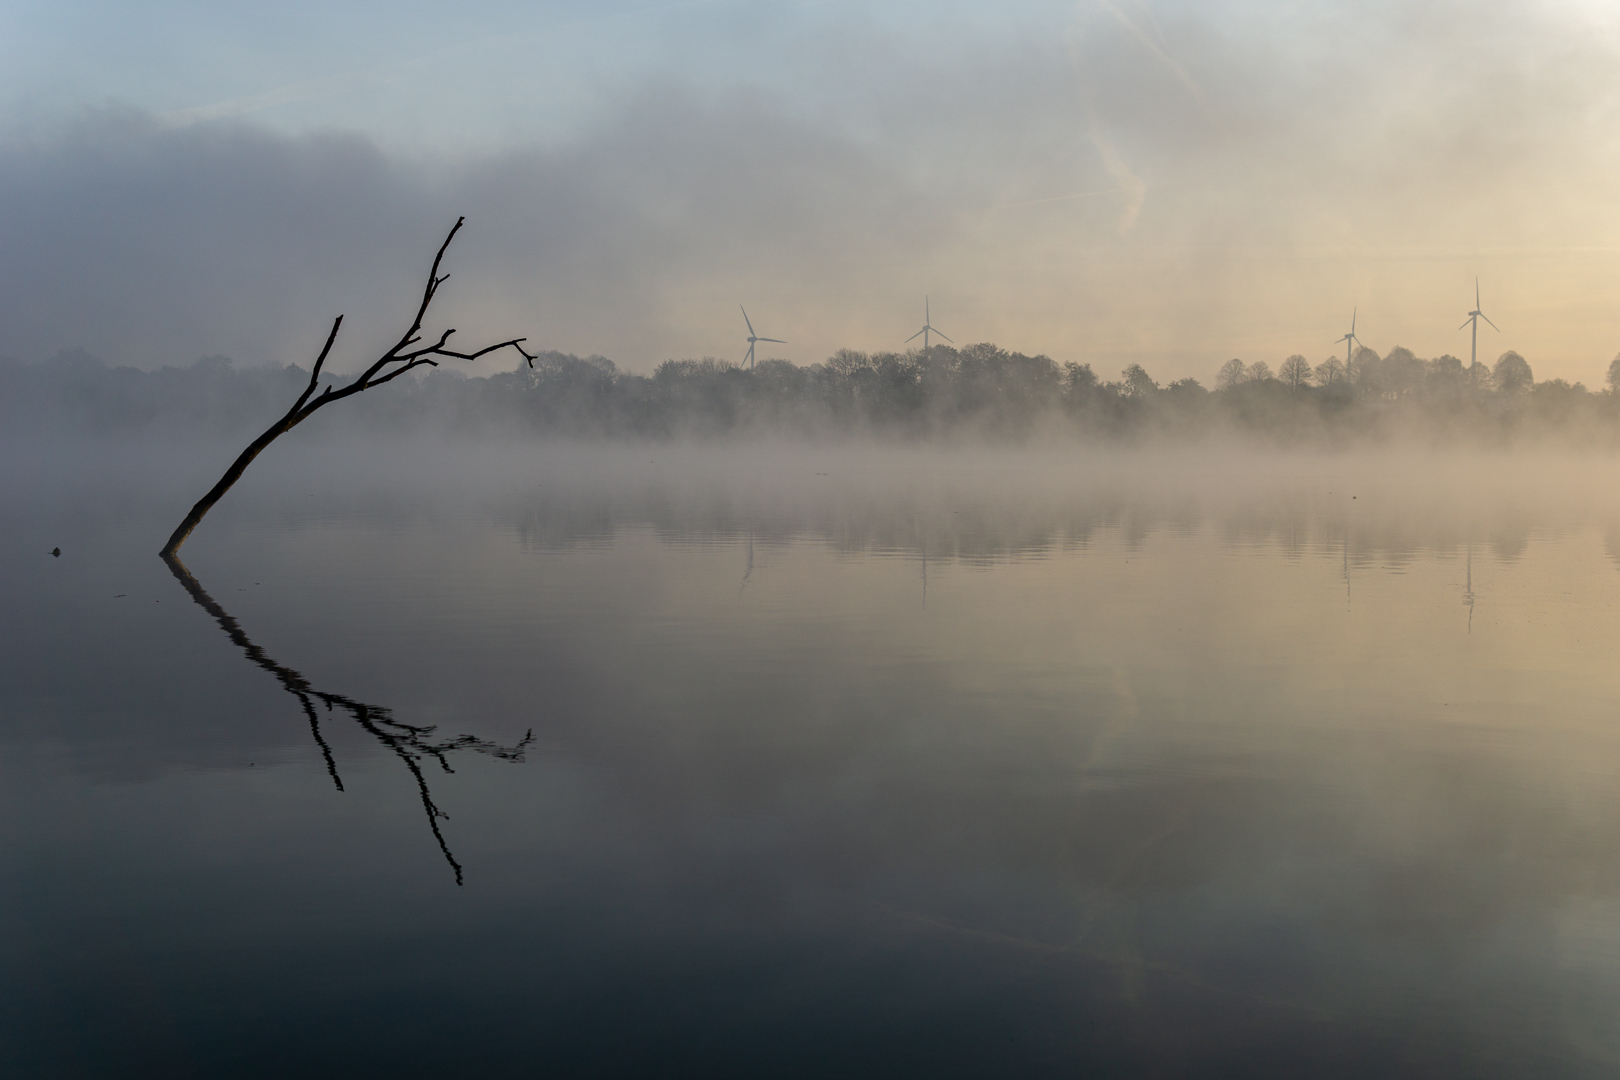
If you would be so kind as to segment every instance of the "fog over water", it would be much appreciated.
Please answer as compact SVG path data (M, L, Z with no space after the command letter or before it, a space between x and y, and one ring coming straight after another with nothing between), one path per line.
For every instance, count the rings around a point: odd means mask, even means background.
M1384 357L1363 346L1346 364L1333 357L1314 367L1301 355L1289 356L1276 373L1266 364L1228 360L1214 372L1213 391L1191 377L1163 385L1135 363L1110 380L1084 365L977 344L867 353L845 350L810 366L775 359L744 366L714 359L665 361L649 376L625 371L606 358L547 352L524 356L507 372L495 357L478 364L441 356L442 367L389 368L398 380L365 396L344 398L342 420L330 412L310 415L304 438L339 432L387 437L626 440L653 444L738 439L826 444L856 439L889 446L982 447L1167 447L1203 444L1209 451L1264 448L1280 453L1308 450L1608 449L1620 444L1620 358L1609 364L1602 389L1558 379L1536 380L1533 368L1516 352L1466 366L1450 354L1426 360L1398 347ZM38 438L237 437L247 443L317 382L339 390L347 380L296 366L241 368L222 356L148 372L71 350L38 365L0 359L0 417L13 432Z
M1608 1077L1620 1072L1620 361L1612 284L1620 270L1620 17L1596 0L934 2L557 0L249 5L20 0L0 7L0 1024L4 1080L71 1077Z
M1084 1063L1108 1073L1599 1075L1620 1059L1620 882L1609 867L1620 819L1611 621L1620 601L1620 511L1612 459L1563 453L1387 455L738 443L687 445L291 438L263 458L183 549L187 568L219 611L205 610L151 553L233 444L133 442L8 446L19 466L6 481L5 765L8 935L0 1013L29 1074L105 1074L113 1060L190 1061L197 1073L279 1074L318 1058L322 1068L473 1068L493 1075L557 1071L891 1072L898 1064L979 1076L1012 1062L1042 1074ZM250 646L309 685L316 722L217 620L222 611ZM343 702L363 703L385 735L413 727L422 779Z

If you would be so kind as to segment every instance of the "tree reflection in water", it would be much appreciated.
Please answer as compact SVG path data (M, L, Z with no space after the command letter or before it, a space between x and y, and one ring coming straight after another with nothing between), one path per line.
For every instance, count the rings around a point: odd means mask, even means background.
M514 762L523 762L525 749L534 741L532 729L514 746L506 747L468 735L437 741L431 739L436 727L412 725L396 720L388 709L314 688L301 673L274 660L248 638L238 622L209 594L176 556L163 557L170 570L195 601L206 610L253 663L274 675L285 690L299 700L337 790L344 789L331 748L321 734L319 701L329 715L336 709L346 713L364 730L397 755L415 779L432 834L455 875L457 886L463 884L463 870L449 849L438 822L449 817L435 804L421 766L425 759L435 760L446 773L453 773L448 756L463 749Z

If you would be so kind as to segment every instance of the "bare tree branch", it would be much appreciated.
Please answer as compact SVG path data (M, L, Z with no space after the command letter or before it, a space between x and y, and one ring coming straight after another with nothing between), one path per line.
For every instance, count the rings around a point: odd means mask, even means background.
M434 345L408 352L421 339L422 324L439 288L451 275L437 273L447 248L464 224L464 217L458 218L434 258L420 304L412 324L392 348L339 390L329 384L311 400L344 318L339 314L312 369L309 384L288 412L249 445L230 466L217 484L196 504L172 534L160 555L171 559L206 514L240 478L250 464L269 444L327 405L388 382L420 366L437 366L436 356L471 361L501 349L515 348L532 369L536 356L521 348L526 338L511 339L470 352L460 352L445 348L454 329L445 330Z

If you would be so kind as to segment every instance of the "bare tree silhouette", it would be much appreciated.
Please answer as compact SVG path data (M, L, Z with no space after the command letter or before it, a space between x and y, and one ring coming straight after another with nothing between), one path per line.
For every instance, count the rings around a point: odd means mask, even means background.
M1290 356L1284 361L1279 370L1279 379L1292 390L1297 392L1300 388L1308 383L1312 374L1312 367L1303 355L1295 354Z
M285 690L298 699L323 756L328 772L340 792L344 790L332 750L321 733L319 701L329 716L336 709L345 713L363 729L396 754L414 777L432 834L455 875L457 886L463 885L463 869L451 853L438 822L449 818L434 802L421 765L427 759L435 760L446 773L453 773L448 756L464 749L513 762L523 762L525 749L533 742L532 728L515 746L508 747L467 735L434 742L435 726L408 725L394 718L388 709L317 689L299 672L277 662L250 640L238 622L213 598L175 555L165 553L165 563L196 603L209 613L251 662L274 675Z
M334 391L331 384L313 398L325 362L331 352L344 317L338 315L312 370L309 384L287 413L256 439L236 459L215 486L197 502L171 536L160 554L172 558L208 511L225 495L255 458L275 440L328 404L384 384L420 366L437 366L437 356L471 361L502 348L513 347L532 365L536 357L521 348L524 338L506 340L465 354L446 348L454 329L445 330L433 344L411 348L422 343L421 328L428 309L448 274L439 277L438 271L444 254L466 219L459 217L435 256L415 319L399 341L344 388Z
M1239 359L1235 358L1224 363L1219 370L1216 385L1219 390L1231 390L1247 381L1247 369L1245 363Z

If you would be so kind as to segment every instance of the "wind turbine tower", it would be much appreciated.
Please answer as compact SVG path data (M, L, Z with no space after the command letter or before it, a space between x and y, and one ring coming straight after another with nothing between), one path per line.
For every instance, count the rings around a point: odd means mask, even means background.
M955 344L949 337L931 326L931 320L929 312L929 300L925 295L925 322L923 328L906 340L908 344L918 336L924 336L924 344L923 349L926 354L929 347L929 334L936 334L948 342Z
M1338 340L1346 343L1347 353L1345 368L1345 377L1348 382L1350 377L1353 348L1361 343L1355 331L1356 318L1358 309L1353 308L1352 325L1348 333Z
M1470 370L1477 364L1477 332L1478 320L1483 319L1494 329L1499 330L1489 318L1483 314L1481 309L1478 278L1476 276L1476 308L1469 313L1468 317L1459 329L1472 325L1472 337Z
M749 333L747 340L749 347L745 358L750 371L755 367L755 342L787 343L783 340L757 336L745 311L740 305Z

